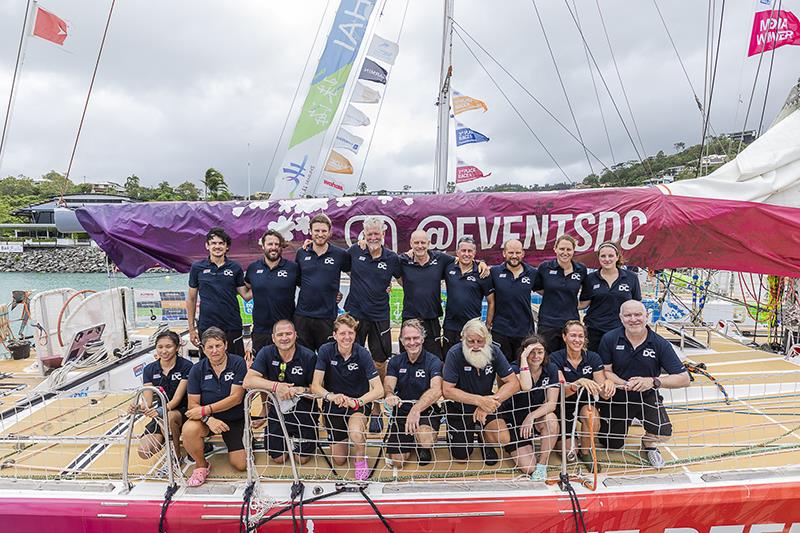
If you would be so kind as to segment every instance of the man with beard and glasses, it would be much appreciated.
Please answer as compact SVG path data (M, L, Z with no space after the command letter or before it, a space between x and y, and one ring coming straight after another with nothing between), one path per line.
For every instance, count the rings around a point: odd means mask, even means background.
M321 212L310 220L311 241L305 243L303 248L297 250L295 259L300 273L300 288L294 318L299 343L315 351L331 339L334 321L338 315L338 302L341 296L339 291L341 274L350 271L350 256L347 251L330 243L332 225L329 217Z
M462 343L451 348L446 357L443 372L443 397L451 401L445 404L447 414L448 436L452 457L459 462L468 462L476 435L480 435L486 444L508 445L511 438L506 421L499 417L497 411L501 404L520 390L520 383L507 358L492 342L492 336L486 326L479 318L468 320L462 330ZM485 464L491 466L497 463L497 453L493 447L481 446ZM499 389L493 393L494 381L498 381Z
M378 217L369 217L364 222L363 237L367 247L363 250L357 242L347 250L351 260L351 280L350 291L345 303L345 310L358 321L356 343L368 348L383 382L386 372L386 362L392 352L392 346L389 301L389 292L393 276L400 281L402 275L399 258L396 254L384 246L385 228L383 220ZM384 427L380 411L380 406L377 402L372 404L372 414L369 427L370 433L380 433Z
M283 236L275 230L267 230L260 241L265 255L249 265L244 278L246 287L252 291L253 305L252 357L263 347L272 343L272 330L275 323L281 320L291 320L295 310L295 293L299 275L297 264L282 257L282 250L288 246Z
M494 295L492 291L492 281L491 276L482 277L479 271L479 262L475 261L476 245L473 237L465 236L458 240L456 251L457 262L448 269L445 274L445 281L447 292L447 302L443 327L444 333L442 342L443 346L443 353L447 353L452 347L460 342L461 329L469 319L481 317L483 297L486 297L489 315L494 315Z
M518 352L522 342L528 335L534 332L534 324L531 306L531 299L536 273L536 269L523 262L524 252L522 243L515 238L504 243L503 248L504 263L491 268L491 274L494 296L494 308L489 310L486 323L491 330L493 338L509 361L513 360Z

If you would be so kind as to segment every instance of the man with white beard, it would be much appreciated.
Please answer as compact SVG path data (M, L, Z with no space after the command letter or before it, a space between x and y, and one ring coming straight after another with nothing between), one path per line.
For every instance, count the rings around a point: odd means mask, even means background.
M505 421L497 415L497 410L504 401L520 390L519 381L507 359L497 346L493 345L491 335L487 327L479 318L468 320L461 332L462 342L452 347L447 354L443 372L443 397L451 401L445 404L447 413L448 435L452 457L459 462L468 462L475 436L480 433L484 443L505 445L510 442L510 434ZM491 466L497 463L497 454L494 448L486 446L481 448L485 463ZM493 393L494 383L498 380L498 390Z

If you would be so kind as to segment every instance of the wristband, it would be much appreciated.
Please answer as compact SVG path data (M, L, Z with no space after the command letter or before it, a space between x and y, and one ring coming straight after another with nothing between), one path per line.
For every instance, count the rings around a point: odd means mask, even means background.
M520 370L523 371L528 371L529 369L529 367L525 366L527 367L521 367Z
M201 406L201 418L204 417L205 417L205 406Z
M213 414L213 410L211 405L208 406L209 415Z
M278 386L278 382L274 382L273 384L272 391L273 393L276 392Z
M329 401L328 397L332 393L330 392L329 391L324 394L323 399L325 401Z
M356 398L352 399L354 400L355 405L354 409L356 410L360 409L360 403L358 399Z

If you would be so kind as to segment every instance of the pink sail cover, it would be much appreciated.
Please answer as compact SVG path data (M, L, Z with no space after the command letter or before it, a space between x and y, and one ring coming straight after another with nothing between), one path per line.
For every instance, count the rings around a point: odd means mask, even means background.
M576 259L590 266L597 266L595 249L603 240L618 241L629 264L656 269L690 267L797 276L800 269L800 209L758 203L663 195L657 188L620 188L541 193L479 193L401 197L373 196L298 200L120 204L85 207L77 210L77 219L125 275L133 277L156 265L187 272L192 261L205 257L204 235L211 226L223 226L233 238L230 257L245 266L262 254L258 241L268 228L280 230L293 243L284 255L290 259L309 234L309 218L324 211L333 220L333 242L344 247L356 242L365 217L373 215L383 216L387 224L386 245L401 252L409 249L410 233L419 228L428 231L433 249L454 252L459 236L471 235L478 244L478 257L492 264L502 262L502 242L517 237L526 249L525 260L533 265L552 257L556 236L566 233L577 238Z

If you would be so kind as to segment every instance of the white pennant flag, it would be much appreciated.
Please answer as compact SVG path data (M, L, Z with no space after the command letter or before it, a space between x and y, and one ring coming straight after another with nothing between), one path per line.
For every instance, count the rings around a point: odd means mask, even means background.
M353 134L342 128L337 132L334 143L334 148L343 148L357 154L360 147L363 143L364 139Z
M361 82L357 82L353 91L351 101L354 103L378 103L380 100L380 94L378 91L368 87Z
M351 105L348 105L342 124L344 125L357 126L366 126L370 124L370 119L363 112Z
M394 66L395 60L399 52L399 45L396 43L383 38L375 34L371 42L367 54L369 56Z

